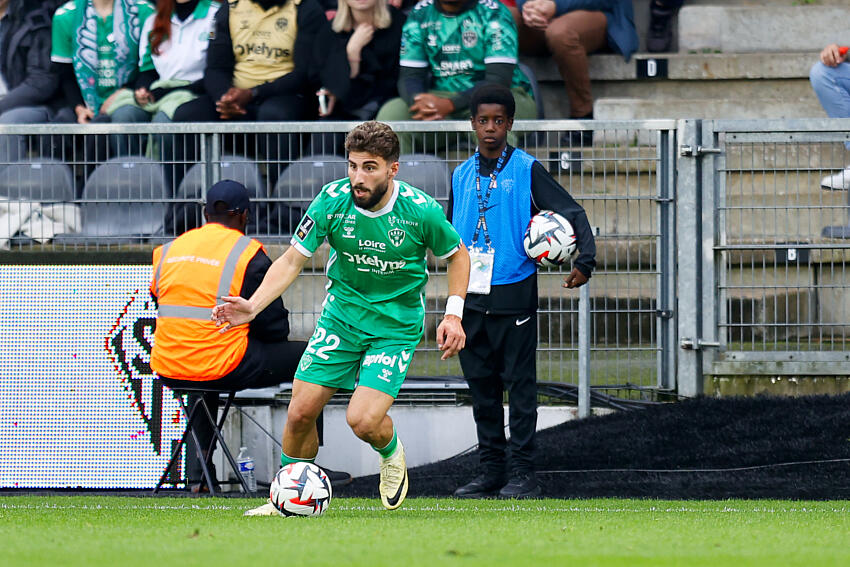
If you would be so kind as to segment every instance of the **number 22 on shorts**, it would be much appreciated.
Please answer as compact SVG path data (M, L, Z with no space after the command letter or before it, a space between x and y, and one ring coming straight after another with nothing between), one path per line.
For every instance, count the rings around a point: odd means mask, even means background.
M339 337L334 334L328 334L325 329L321 327L317 327L306 348L304 353L312 354L324 360L328 360L329 356L327 352L336 349L340 343ZM315 347L320 343L324 343L323 346Z

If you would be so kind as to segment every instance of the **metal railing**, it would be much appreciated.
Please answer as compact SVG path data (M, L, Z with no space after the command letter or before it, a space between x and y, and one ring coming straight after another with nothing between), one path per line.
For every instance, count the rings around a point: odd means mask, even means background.
M597 235L598 263L588 295L590 336L587 362L580 355L578 294L560 288L565 270L540 271L538 376L540 381L578 384L579 368L586 364L594 388L622 395L654 397L661 392L700 393L703 376L721 368L725 373L750 372L752 362L791 362L809 373L838 373L850 327L850 305L846 305L850 226L848 192L821 190L820 178L843 169L849 160L843 144L850 139L849 120L737 121L657 120L649 121L523 121L515 124L513 143L534 155L585 208ZM285 245L306 206L325 181L346 175L340 140L355 123L286 123L282 124L226 124L43 126L2 126L0 135L22 135L29 158L53 158L71 174L52 173L51 189L33 200L42 206L54 199L74 206L62 214L79 215L78 227L96 218L96 206L122 206L138 213L139 207L159 207L162 222L155 234L74 236L40 240L17 230L4 257L13 262L29 252L144 250L199 223L206 189L219 178L238 175L254 184L257 196L252 234L271 245ZM446 203L450 171L472 154L474 147L467 122L394 123L414 154L403 157L399 175ZM428 330L411 372L416 375L459 376L459 365L439 363L433 333L446 294L443 263L431 260L433 278L428 287ZM326 254L319 253L305 276L286 294L296 332L308 334L319 312ZM132 148L156 165L135 194L121 193L133 175L120 172L140 167L109 161ZM34 172L0 162L0 193L19 199ZM31 204L0 203L13 213L0 217L0 229L30 212ZM593 145L580 146L568 133L593 129ZM96 172L107 163L119 164L104 184ZM59 198L59 188L70 177L73 198ZM30 229L45 221L49 208L31 216Z

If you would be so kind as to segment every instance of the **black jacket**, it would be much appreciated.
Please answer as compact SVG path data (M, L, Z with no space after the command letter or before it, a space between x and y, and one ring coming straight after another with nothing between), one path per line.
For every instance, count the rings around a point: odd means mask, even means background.
M298 27L294 47L294 70L256 88L257 97L261 100L275 95L296 94L304 92L308 84L308 70L317 35L322 28L328 26L327 18L317 0L302 0L297 9L296 23ZM206 92L214 100L218 100L232 85L235 60L229 22L229 1L223 1L215 17L214 36L209 43L206 66L203 80Z
M3 37L3 43L0 47L0 72L7 85L8 93L0 101L0 113L22 106L45 105L57 108L62 105L62 98L54 96L59 85L59 76L50 61L51 45L51 36L52 4L48 2L32 7L33 2L21 0L11 0L7 9L7 21L3 24L8 27Z
M372 41L363 48L361 55L360 70L357 77L350 79L350 68L346 51L347 44L353 32L336 33L329 25L319 32L316 44L322 48L314 50L311 68L311 82L317 87L325 87L337 97L337 106L340 111L333 113L347 115L373 101L377 103L376 109L388 100L397 96L397 84L399 72L399 57L402 29L405 18L404 13L390 6L392 20L389 28L375 31Z

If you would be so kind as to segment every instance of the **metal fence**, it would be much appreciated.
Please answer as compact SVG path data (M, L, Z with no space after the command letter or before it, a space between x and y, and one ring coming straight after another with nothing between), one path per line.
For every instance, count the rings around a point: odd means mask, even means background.
M662 393L699 394L705 374L750 372L753 362L796 365L809 373L838 374L850 328L850 306L846 305L850 226L848 192L821 190L820 179L846 167L850 120L755 121L656 120L652 121L518 121L511 142L536 156L566 190L584 206L596 233L599 262L589 289L589 372L593 387L620 395L655 397ZM0 162L0 195L11 199L1 203L0 242L11 250L3 254L8 264L36 251L109 253L114 251L145 250L199 224L206 189L217 179L229 177L241 180L256 194L249 231L279 253L302 214L323 183L347 175L341 142L353 123L290 123L282 124L240 124L33 126L0 126L1 139L21 142L23 163ZM395 123L409 151L401 160L399 176L446 203L450 172L474 151L468 122L426 123ZM578 293L560 288L565 270L540 271L538 380L576 385L579 372ZM410 371L415 375L458 376L458 364L440 362L433 334L446 297L445 263L430 259L433 276L428 288L427 333ZM323 296L325 251L316 255L309 270L286 295L295 334L310 334ZM580 133L592 129L593 142L582 146Z
M679 195L684 196L693 181L696 208L702 211L694 227L701 241L696 247L687 244L685 254L702 259L691 265L680 265L679 282L692 278L699 290L700 314L683 322L686 352L680 358L680 366L687 366L690 354L699 352L702 374L788 376L848 374L843 367L850 358L845 352L850 326L850 306L846 304L850 285L850 240L848 191L821 188L821 179L842 172L850 160L844 143L850 140L850 120L807 120L707 121L695 123L682 138L689 149L680 157Z

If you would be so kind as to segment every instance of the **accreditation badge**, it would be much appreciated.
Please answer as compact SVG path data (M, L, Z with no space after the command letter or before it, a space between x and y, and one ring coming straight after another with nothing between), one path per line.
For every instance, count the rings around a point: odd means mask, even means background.
M487 295L490 291L494 264L494 252L491 250L486 251L482 249L473 247L469 249L470 263L470 273L468 289L468 293Z

